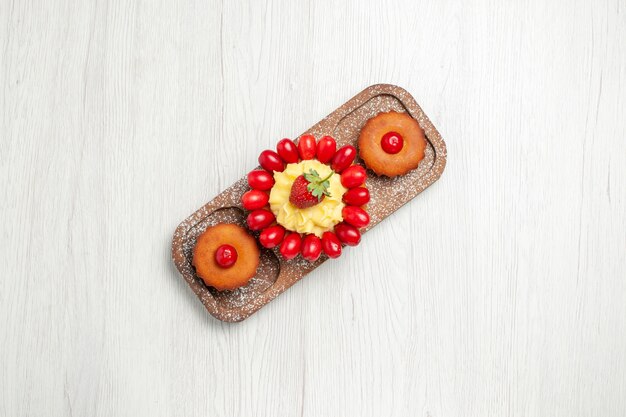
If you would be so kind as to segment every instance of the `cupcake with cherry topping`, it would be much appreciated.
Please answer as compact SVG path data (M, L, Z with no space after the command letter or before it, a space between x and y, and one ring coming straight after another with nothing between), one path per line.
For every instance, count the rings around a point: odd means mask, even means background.
M359 153L366 166L377 174L389 177L394 177L405 174L418 167L419 162L423 159L426 146L426 140L423 131L417 121L408 114L393 112L381 113L367 121L360 133L358 141Z
M260 253L254 238L243 228L234 224L222 223L210 227L198 237L194 247L192 263L198 276L203 280L206 285L221 290L232 290L246 285L255 274L259 264Z

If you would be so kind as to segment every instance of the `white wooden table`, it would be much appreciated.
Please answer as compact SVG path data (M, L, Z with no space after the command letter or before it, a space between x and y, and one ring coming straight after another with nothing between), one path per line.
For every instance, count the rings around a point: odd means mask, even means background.
M381 2L50 1L2 0L0 8L0 416L612 416L626 416L626 4L625 0L496 2L478 0ZM284 136L296 136L366 86L383 81L409 89L444 136L448 146L448 166L440 181L375 229L337 262L329 262L241 324L224 324L210 317L177 273L170 259L171 234L180 221L256 165L257 154Z

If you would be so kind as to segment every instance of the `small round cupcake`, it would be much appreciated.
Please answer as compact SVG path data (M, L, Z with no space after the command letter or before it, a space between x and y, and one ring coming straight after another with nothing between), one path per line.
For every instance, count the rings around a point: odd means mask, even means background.
M403 175L416 168L424 156L426 141L423 131L416 120L406 113L389 112L379 114L367 121L361 132L358 140L359 154L368 168L377 174L392 177Z
M259 263L260 252L254 238L243 228L234 224L221 223L209 228L197 238L196 244L193 250L193 257L192 264L195 268L197 275L204 281L206 285L211 286L218 290L232 290L244 286L255 276Z

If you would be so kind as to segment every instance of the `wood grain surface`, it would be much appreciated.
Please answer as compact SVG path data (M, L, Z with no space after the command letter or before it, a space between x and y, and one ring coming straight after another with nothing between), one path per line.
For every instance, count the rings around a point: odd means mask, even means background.
M626 416L626 4L625 0L553 1L249 1L64 1L0 0L0 416L560 416ZM171 235L179 222L254 166L258 152L304 130L366 86L381 82L401 85L413 95L446 139L449 160L442 179L377 227L337 262L328 262L245 322L227 325L211 318L178 274L170 259Z

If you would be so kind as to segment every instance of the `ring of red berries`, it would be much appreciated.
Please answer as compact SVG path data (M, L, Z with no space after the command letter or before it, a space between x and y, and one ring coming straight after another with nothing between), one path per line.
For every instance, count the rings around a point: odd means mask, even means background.
M267 249L277 248L285 259L290 260L301 254L306 261L314 262L324 253L330 258L337 258L342 254L342 245L355 246L359 244L361 237L360 229L367 226L371 220L364 207L370 200L369 190L365 187L366 171L364 167L353 163L357 153L354 146L346 145L338 149L335 139L329 136L324 136L317 142L313 135L302 135L297 145L290 139L285 138L278 142L276 150L263 150L258 159L262 169L252 171L246 176L251 189L243 194L241 201L244 209L248 210L247 223L251 230L260 232L259 237L260 244ZM340 175L341 184L347 189L342 198L345 205L342 211L343 221L335 225L333 231L325 231L321 239L314 234L304 234L288 231L281 225L276 223L275 216L268 206L269 192L274 184L273 172L283 172L287 164L313 159L329 166L333 172ZM310 207L322 201L328 193L330 175L322 179L314 169L294 179L291 190L290 203L300 208Z

